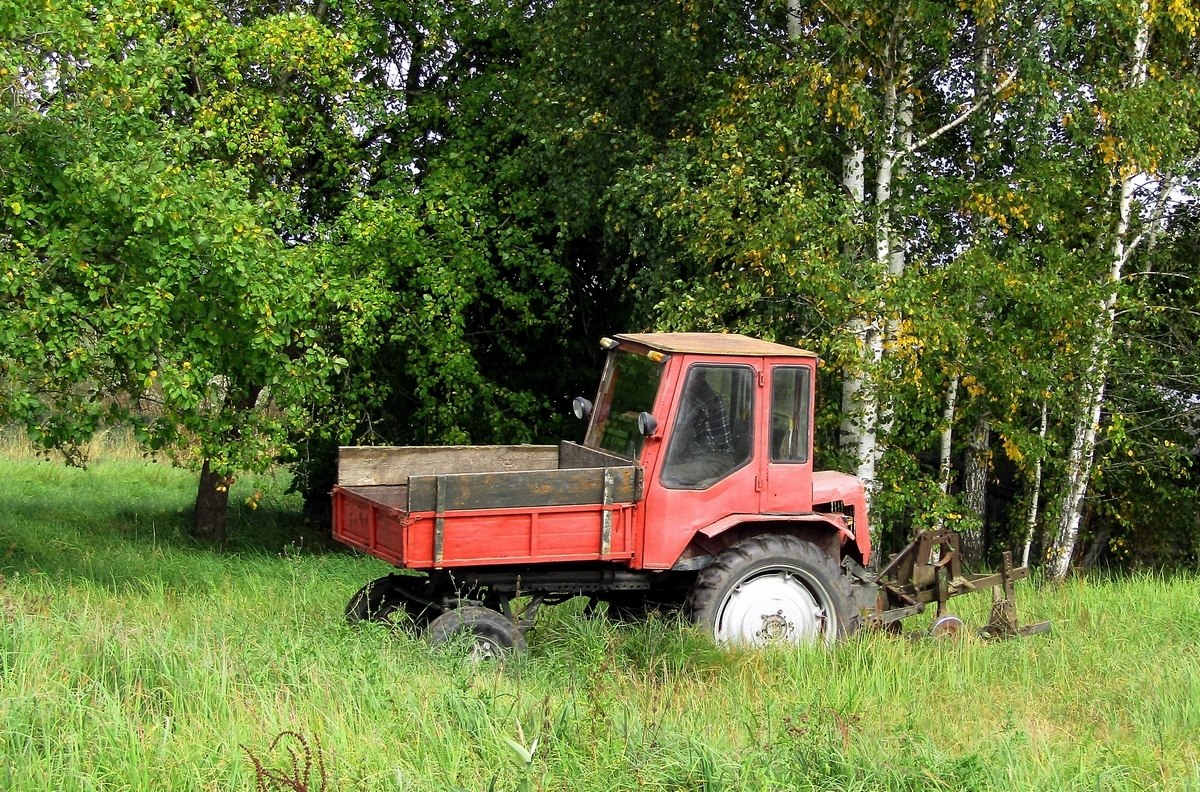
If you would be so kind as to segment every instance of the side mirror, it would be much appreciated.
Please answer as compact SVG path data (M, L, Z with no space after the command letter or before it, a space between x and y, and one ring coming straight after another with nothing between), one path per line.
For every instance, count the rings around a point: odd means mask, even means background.
M590 416L593 410L593 406L592 402L582 397L576 397L572 403L572 411L575 417L580 420L587 420Z
M640 434L645 437L650 437L654 435L658 427L657 419L650 412L641 412L638 416L637 423L638 429Z

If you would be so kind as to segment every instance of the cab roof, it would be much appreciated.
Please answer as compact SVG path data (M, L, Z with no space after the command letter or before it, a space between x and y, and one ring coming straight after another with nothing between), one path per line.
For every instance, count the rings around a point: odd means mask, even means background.
M715 333L643 333L639 334L619 334L614 337L620 341L628 341L668 353L689 353L713 355L772 357L787 356L817 357L816 353L796 347L766 341L739 334Z

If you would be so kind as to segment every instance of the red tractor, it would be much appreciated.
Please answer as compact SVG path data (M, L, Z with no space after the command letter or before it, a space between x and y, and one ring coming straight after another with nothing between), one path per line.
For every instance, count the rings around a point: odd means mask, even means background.
M392 574L366 584L347 605L348 620L412 620L436 643L467 635L477 655L522 648L538 607L578 596L608 603L610 614L633 615L652 607L677 607L718 642L758 645L774 642L834 641L866 623L886 629L936 602L935 631L955 631L962 623L944 611L947 598L991 586L996 592L989 634L1003 636L1042 630L1048 625L1019 628L1013 607L1012 582L1028 575L1007 557L1001 573L982 577L963 572L954 532L924 532L876 573L866 571L873 560L864 485L850 474L813 470L813 400L817 355L800 349L731 334L666 333L620 335L602 342L609 355L595 402L576 398L575 414L588 422L584 442L554 446L342 447L334 496L334 535L338 540L415 574ZM510 605L518 597L529 598L519 616Z

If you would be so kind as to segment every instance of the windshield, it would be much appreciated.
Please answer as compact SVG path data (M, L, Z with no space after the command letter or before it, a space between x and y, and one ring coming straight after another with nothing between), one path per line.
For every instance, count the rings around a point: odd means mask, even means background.
M616 350L609 357L585 445L606 450L634 460L640 455L643 438L637 427L638 414L652 411L663 371L663 363L639 354Z

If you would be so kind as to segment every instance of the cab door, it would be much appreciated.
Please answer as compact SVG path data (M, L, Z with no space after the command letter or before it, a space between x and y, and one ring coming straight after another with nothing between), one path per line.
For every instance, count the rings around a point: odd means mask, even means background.
M761 419L761 389L754 360L730 358L721 360L689 362L681 375L672 413L666 416L666 434L655 439L657 464L647 468L643 565L648 568L670 568L698 530L729 516L756 512L761 495L757 488L761 477L757 435Z
M765 397L766 404L760 434L766 441L760 471L761 511L765 513L796 513L812 511L812 452L813 392L815 360L804 362L791 361L775 363L769 358L765 361L767 385Z

